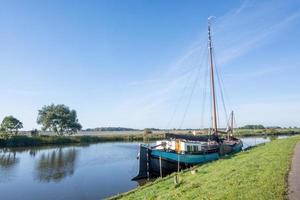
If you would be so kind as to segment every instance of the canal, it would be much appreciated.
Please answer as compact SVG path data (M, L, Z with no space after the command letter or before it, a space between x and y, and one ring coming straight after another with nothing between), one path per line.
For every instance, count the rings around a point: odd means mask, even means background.
M108 143L101 143L84 146L51 147L29 148L20 148L0 149L0 189L1 199L10 200L37 200L41 199L46 200L56 200L65 199L80 200L82 199L97 200L130 190L138 186L137 182L130 180L137 173L138 167L137 156L139 143L135 142L126 143L122 142L110 142ZM257 137L242 138L245 148L251 146L270 141L271 138Z

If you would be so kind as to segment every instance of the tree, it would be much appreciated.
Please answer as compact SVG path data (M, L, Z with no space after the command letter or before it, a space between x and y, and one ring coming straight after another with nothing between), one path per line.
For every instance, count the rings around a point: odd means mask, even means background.
M34 129L30 131L31 136L38 136L39 135L39 131L36 129Z
M44 106L41 110L38 111L38 115L37 122L38 124L42 125L42 130L49 130L54 132L59 135L70 134L70 135L75 133L80 130L81 130L82 127L77 118L77 114L75 110L70 110L70 108L62 104L55 105L53 104L48 106Z
M51 151L43 153L38 159L35 172L36 172L36 179L37 177L40 181L47 182L58 182L65 178L65 177L70 176L74 173L75 169L75 164L77 157L77 150L74 148L70 149L58 148L60 149L55 149Z
M145 128L144 131L144 135L152 134L152 130L148 128Z
M266 128L262 125L246 125L242 127L239 128L244 129L264 129Z
M23 126L22 122L15 118L16 117L10 116L6 116L2 121L1 126L1 130L2 130L7 133L15 133L16 136L18 134L18 130L22 128L23 128Z

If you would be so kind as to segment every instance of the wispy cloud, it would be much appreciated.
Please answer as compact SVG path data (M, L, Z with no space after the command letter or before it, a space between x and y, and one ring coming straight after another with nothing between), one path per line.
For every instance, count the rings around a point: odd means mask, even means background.
M269 42L268 37L274 34L279 32L285 28L300 17L300 11L292 14L285 17L278 22L274 22L270 24L263 25L259 24L265 22L261 22L260 17L257 17L257 22L256 26L260 27L262 28L250 28L249 26L249 30L255 30L251 31L251 35L246 34L244 37L232 37L230 42L227 39L227 43L233 45L224 45L223 49L218 50L218 63L222 65L227 63L237 58L258 47L265 44L265 43ZM226 26L223 24L231 24L239 17L235 14L233 19L227 18L228 21L222 21L222 26ZM240 34L237 26L234 30L237 32L230 30L233 36ZM218 35L225 34L220 29ZM247 24L247 21L244 22Z
M233 78L241 80L252 80L256 78L261 78L263 77L272 75L273 76L282 74L288 70L293 70L299 67L300 67L299 63L291 66L289 64L289 66L282 64L278 64L276 65L268 66L264 66L258 65L259 67L258 69L254 70L252 68L245 70L241 72L236 72L226 73L222 76L228 79Z
M289 14L283 14L279 12L280 8L284 9L284 2L278 2L275 6L273 2L262 2L244 1L240 6L226 13L215 21L213 37L218 38L214 44L217 49L217 65L225 65L238 58L266 44L272 40L274 36L283 32L288 27L300 18L300 12L286 12ZM190 85L195 74L195 69L199 68L202 59L205 62L201 64L206 66L207 58L206 29L204 26L203 31L204 38L194 42L189 50L183 55L168 66L162 66L162 70L156 74L160 74L154 79L136 81L129 83L129 85L141 88L136 92L137 96L132 96L122 103L118 109L131 113L130 120L142 124L148 124L147 121L155 121L154 118L160 119L164 118L166 122L160 122L159 126L164 126L168 120L168 113L164 113L164 117L157 117L165 110L170 113L173 111L166 109L172 99L178 98L179 94L183 92L184 85ZM244 78L249 79L257 76L261 76L278 71L282 70L282 67L273 67L271 68L265 68L259 71L244 74ZM201 70L202 76L205 70Z
M139 86L144 85L151 84L159 82L161 82L161 79L147 79L145 80L137 81L133 81L128 84L130 86Z

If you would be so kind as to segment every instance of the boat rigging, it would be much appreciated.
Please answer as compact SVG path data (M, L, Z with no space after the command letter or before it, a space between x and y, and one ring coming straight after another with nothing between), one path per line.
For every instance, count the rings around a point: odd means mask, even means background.
M171 173L191 166L216 160L225 155L235 153L242 150L243 144L241 140L233 136L233 128L234 114L232 110L226 131L222 131L218 129L218 122L215 81L215 77L212 40L211 33L211 27L212 17L208 17L208 54L210 77L211 110L211 132L207 135L176 134L167 133L165 139L156 142L156 145L152 146L145 144L140 144L139 163L139 171L137 175L133 180L148 178L151 176L163 176ZM226 134L225 138L222 134Z

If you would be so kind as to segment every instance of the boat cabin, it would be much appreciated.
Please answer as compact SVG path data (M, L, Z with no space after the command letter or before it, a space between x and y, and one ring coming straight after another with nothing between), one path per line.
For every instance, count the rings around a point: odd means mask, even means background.
M161 140L156 142L156 149L164 150L168 150L178 152L183 152L181 153L188 152L198 152L202 150L203 150L203 146L207 146L207 142L197 141L190 141L178 139L173 139L171 140Z

